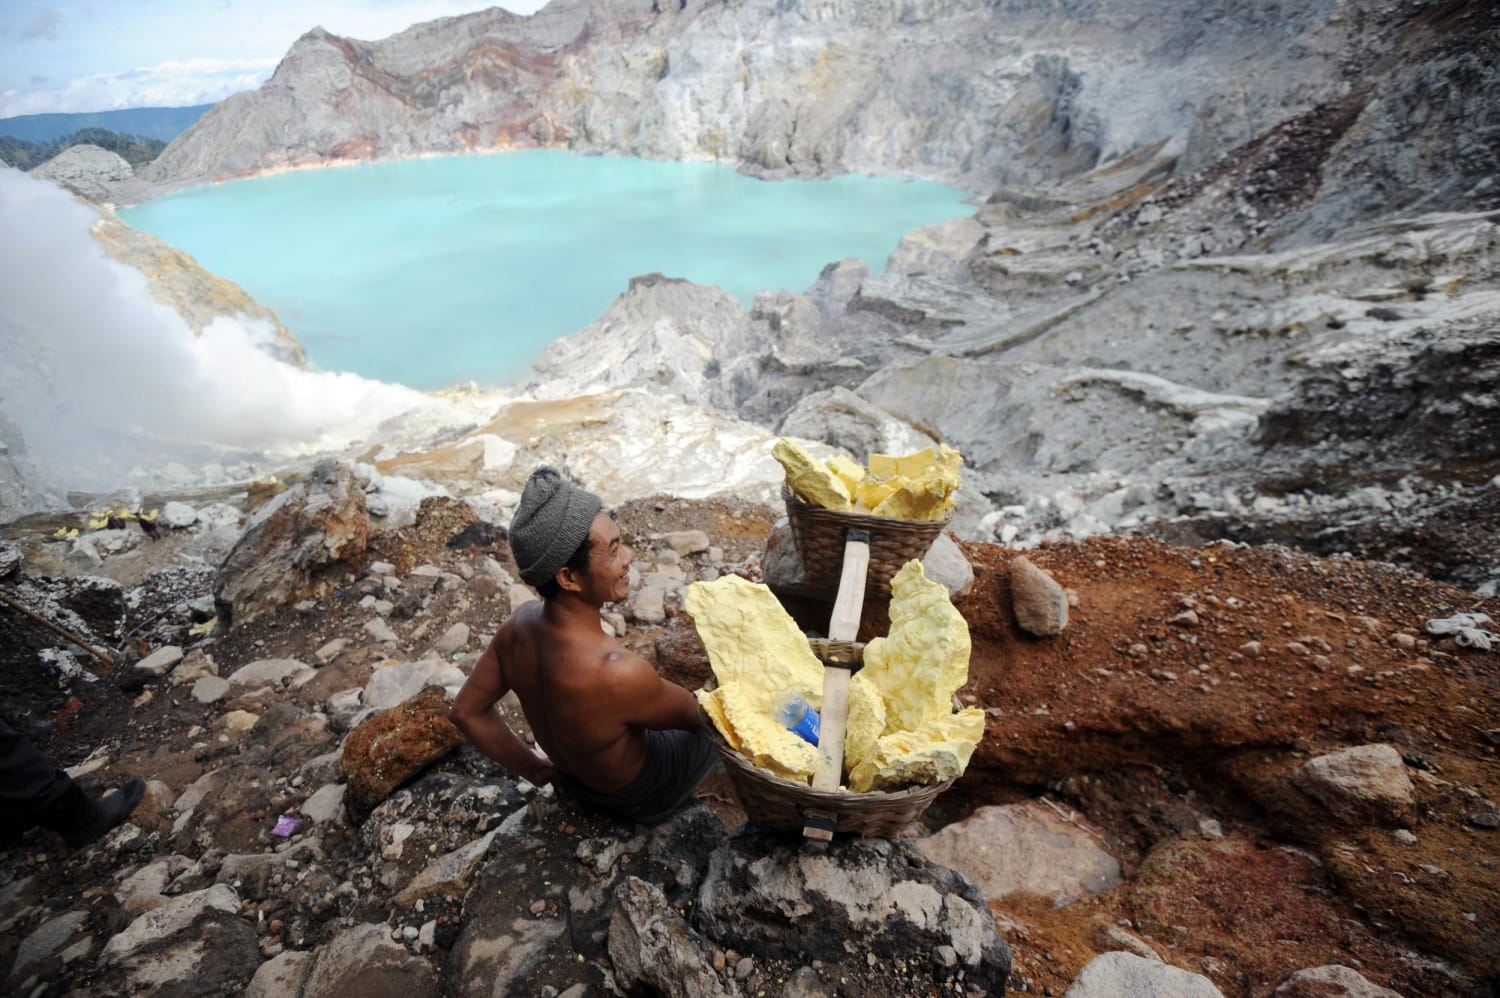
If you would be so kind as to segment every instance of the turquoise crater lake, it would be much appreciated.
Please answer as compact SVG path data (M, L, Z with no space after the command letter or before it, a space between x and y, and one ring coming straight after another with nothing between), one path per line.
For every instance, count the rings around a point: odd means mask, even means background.
M821 181L760 181L718 164L575 155L553 149L488 155L417 159L324 170L305 170L194 188L121 211L124 221L192 254L203 266L240 284L259 301L275 310L304 345L313 366L429 389L472 378L487 386L522 381L547 343L594 323L636 275L656 272L722 287L747 306L760 290L805 291L828 262L857 255L879 273L903 234L922 225L973 214L964 193L934 182L850 175Z

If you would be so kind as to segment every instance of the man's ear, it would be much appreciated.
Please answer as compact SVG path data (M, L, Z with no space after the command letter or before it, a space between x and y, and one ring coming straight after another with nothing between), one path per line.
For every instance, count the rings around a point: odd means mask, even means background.
M582 580L580 576L574 569L566 566L558 570L554 578L560 588L567 591L576 592L581 592L582 586Z

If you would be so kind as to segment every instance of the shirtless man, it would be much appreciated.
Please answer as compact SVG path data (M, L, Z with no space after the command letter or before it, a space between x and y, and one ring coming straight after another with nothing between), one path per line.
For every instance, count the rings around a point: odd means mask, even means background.
M539 786L552 781L585 804L639 821L659 820L691 799L694 788L717 759L692 693L659 677L651 665L604 633L600 615L603 604L628 597L632 553L599 498L568 483L553 468L541 467L530 476L510 528L510 543L522 576L543 598L517 608L504 622L455 699L450 718L483 753ZM530 750L493 708L497 701L513 689L543 754Z

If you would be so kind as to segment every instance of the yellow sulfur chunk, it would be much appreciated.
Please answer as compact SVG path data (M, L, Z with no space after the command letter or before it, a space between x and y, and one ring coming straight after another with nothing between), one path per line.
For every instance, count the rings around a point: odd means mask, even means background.
M839 512L848 512L852 505L850 493L843 480L829 470L828 466L814 457L804 448L788 438L779 438L773 448L773 455L784 467L789 488L807 503Z
M917 482L906 481L886 498L872 508L873 515L916 521L941 519L952 506L946 494L929 491Z
M804 783L809 783L818 763L818 751L815 747L781 725L772 716L770 698L764 696L751 684L740 682L719 687L717 695L726 720L734 733L736 748L753 764L783 778Z
M821 702L822 668L798 626L767 587L731 574L710 582L695 582L688 588L684 604L706 649L719 687L742 681L764 691L766 704L787 686L803 692L815 706Z
M878 689L860 672L851 677L849 689L849 709L847 718L844 757L845 772L850 772L869 754L884 731L886 724L886 710Z
M972 707L936 720L920 731L900 731L882 736L871 751L850 772L848 787L853 792L894 789L911 785L931 785L960 777L984 733L984 713Z
M931 447L900 456L873 453L869 455L869 470L871 474L887 478L905 477L914 478L921 475L936 462L936 454Z
M859 502L866 507L872 510L876 508L900 488L898 483L890 480L871 475L861 481L856 488L855 494Z
M861 674L879 690L887 711L886 732L922 730L928 723L951 714L953 693L967 681L971 644L967 624L951 602L945 587L926 578L920 562L912 559L892 578L891 627L888 637L872 639L865 648Z
M722 688L716 688L712 690L700 689L695 694L704 711L730 745L738 748L738 739L734 732L725 715L720 696Z
M866 477L866 471L860 464L843 455L835 455L825 462L829 470L843 482L852 497L856 494L857 485Z

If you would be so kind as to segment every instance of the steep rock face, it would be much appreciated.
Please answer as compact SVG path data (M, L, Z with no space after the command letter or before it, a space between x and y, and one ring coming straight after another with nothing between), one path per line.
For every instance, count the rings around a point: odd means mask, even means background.
M195 332L200 333L219 316L229 316L249 321L249 327L265 330L264 350L282 361L305 368L306 356L302 346L273 311L255 300L238 284L204 269L191 256L153 236L125 225L106 209L104 216L90 234L111 258L140 270L147 277L153 298L175 309Z
M226 100L178 138L146 172L153 181L224 177L283 167L437 152L548 144L657 157L722 159L765 174L815 176L856 170L920 173L982 186L1079 172L1138 147L1161 142L1201 163L1285 118L1291 108L1338 96L1338 55L1365 26L1339 3L1183 5L1156 0L1125 9L1089 1L1057 5L1018 0L998 5L977 0L734 2L643 3L638 0L558 0L528 19L493 10L422 24L378 43L357 42L314 29L298 41L262 89Z

